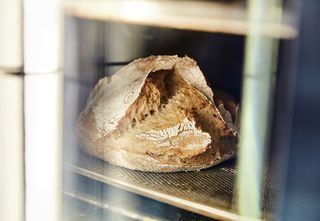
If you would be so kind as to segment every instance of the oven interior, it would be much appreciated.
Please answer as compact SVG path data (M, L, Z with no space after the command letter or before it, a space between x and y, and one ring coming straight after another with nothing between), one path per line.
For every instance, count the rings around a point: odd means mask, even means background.
M211 168L195 172L163 173L152 173L129 170L108 164L84 153L80 150L74 128L79 114L84 107L90 92L99 79L113 74L122 67L137 58L153 55L171 55L188 56L196 60L211 87L222 90L230 94L237 102L241 102L241 93L243 76L244 50L244 36L182 30L109 22L89 20L72 17L66 17L65 37L64 112L64 141L63 145L64 159L64 196L67 200L64 212L68 218L80 208L68 208L86 205L83 213L98 214L97 220L136 220L132 214L139 214L145 217L155 217L162 220L200 220L225 219L230 220L239 218L235 204L236 199L237 157ZM276 210L277 181L276 174L270 165L262 171L264 182L262 193L263 198L261 207L264 218L271 218ZM117 218L107 218L110 216L120 216Z

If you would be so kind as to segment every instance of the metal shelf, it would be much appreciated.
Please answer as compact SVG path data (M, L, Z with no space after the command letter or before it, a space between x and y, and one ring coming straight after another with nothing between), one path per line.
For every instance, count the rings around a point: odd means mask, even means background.
M237 171L232 160L215 167L197 172L161 173L152 173L128 170L123 168L111 165L88 155L80 151L76 155L73 150L73 159L67 160L64 166L67 170L122 189L141 195L184 209L206 216L217 219L228 220L239 220L240 218L234 206L235 186L235 180L237 175ZM272 187L270 180L266 180L264 206L265 217L271 217L273 206L273 198L275 191Z
M66 173L64 174L72 179L64 179L64 184L63 193L64 197L63 204L63 218L74 218L69 221L90 220L102 220L151 221L180 221L184 220L191 221L214 221L214 219L190 212L152 199L123 190L83 176L72 173ZM82 219L84 215L86 218ZM100 219L94 219L100 217Z
M73 0L64 2L63 6L66 14L82 18L115 22L140 25L188 30L210 32L216 32L240 35L247 35L250 22L247 19L247 9L244 1L194 1L179 1L157 0L150 1L144 0L124 0L120 1L112 0ZM293 15L285 10L281 22L267 21L261 25L261 32L267 36L279 38L294 38L297 34L297 30L295 26L296 20Z

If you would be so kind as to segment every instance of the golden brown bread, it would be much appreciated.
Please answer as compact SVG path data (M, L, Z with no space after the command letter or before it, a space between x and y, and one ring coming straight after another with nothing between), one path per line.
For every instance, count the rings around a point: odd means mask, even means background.
M79 116L77 128L82 148L88 153L116 165L137 170L157 172L164 172L198 170L209 167L231 157L235 154L237 139L237 131L234 123L231 119L231 115L223 105L223 101L219 100L219 110L214 104L212 91L208 86L202 73L194 61L188 57L180 58L176 56L153 56L143 59L139 59L131 63L112 76L100 80L90 95L86 108ZM220 115L222 110L224 116ZM232 106L231 102L228 106Z

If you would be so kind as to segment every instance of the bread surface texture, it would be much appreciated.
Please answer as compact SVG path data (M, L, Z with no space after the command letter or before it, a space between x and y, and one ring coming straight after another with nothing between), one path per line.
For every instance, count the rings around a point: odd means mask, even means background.
M168 56L151 56L146 58L135 60L110 77L106 77L100 80L92 91L90 95L85 108L80 115L77 124L77 130L82 149L89 154L116 165L136 170L155 172L169 172L198 170L210 167L234 156L238 139L238 132L236 122L238 107L234 101L222 92L217 97L212 91L195 61L188 57Z

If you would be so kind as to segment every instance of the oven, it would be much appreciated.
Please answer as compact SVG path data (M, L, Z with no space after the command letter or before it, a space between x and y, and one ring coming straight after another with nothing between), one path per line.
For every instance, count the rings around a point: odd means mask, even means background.
M219 220L302 220L317 220L319 200L317 186L320 182L317 171L319 158L317 116L320 107L319 74L319 65L316 59L319 55L318 4L314 1L210 0L206 1L112 0L49 0L45 1L27 0L13 0L0 2L0 29L4 38L0 38L0 88L1 118L0 135L1 195L3 199L0 205L1 220L20 221L50 220L55 221L94 220L168 220L172 221ZM209 168L187 172L149 172L129 169L106 162L83 151L77 128L79 116L86 106L91 92L100 79L112 76L138 58L144 58L152 55L168 55L187 56L195 60L211 88L221 90L229 94L240 107L239 115L240 129L235 156Z

